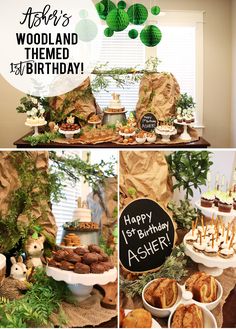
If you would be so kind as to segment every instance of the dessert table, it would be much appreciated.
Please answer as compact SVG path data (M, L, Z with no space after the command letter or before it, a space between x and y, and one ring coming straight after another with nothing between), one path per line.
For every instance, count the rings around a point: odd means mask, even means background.
M144 144L126 145L122 145L110 142L95 144L76 144L60 143L52 142L45 144L41 143L36 146L31 146L31 144L25 141L24 140L25 137L30 135L30 133L28 133L21 138L14 142L14 144L18 149L39 148L120 148L145 149L156 148L160 149L165 148L182 148L180 149L187 148L207 148L211 146L211 144L203 138L201 137L196 141L183 143L177 144L179 143L173 144Z

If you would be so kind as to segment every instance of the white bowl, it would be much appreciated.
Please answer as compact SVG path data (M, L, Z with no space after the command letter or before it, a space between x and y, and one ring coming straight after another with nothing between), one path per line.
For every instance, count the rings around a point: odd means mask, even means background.
M208 310L212 310L217 307L220 302L222 298L223 293L223 289L222 286L218 280L216 280L217 285L218 289L217 294L217 299L214 301L210 303L202 303L197 301L193 299L194 303L195 303L201 306L205 306Z
M204 328L217 328L217 325L216 320L212 313L205 307L196 303L199 307L201 308L203 312L204 324ZM184 302L179 303L172 311L168 320L168 328L171 328L171 325L172 319L177 307L181 304L187 305L194 304L196 304L195 303L190 301L186 302L182 301Z
M141 137L136 137L136 142L140 144L144 144L146 141L146 137L140 138Z
M151 137L147 137L147 141L150 143L154 143L156 141L157 137L155 136Z
M156 279L151 281L144 287L144 288L142 292L142 299L145 310L146 309L153 315L161 318L168 317L171 313L172 311L175 307L180 301L182 297L182 290L180 285L178 283L178 297L175 303L172 307L168 308L158 308L151 305L146 301L144 297L144 293L145 291L152 282L156 281Z

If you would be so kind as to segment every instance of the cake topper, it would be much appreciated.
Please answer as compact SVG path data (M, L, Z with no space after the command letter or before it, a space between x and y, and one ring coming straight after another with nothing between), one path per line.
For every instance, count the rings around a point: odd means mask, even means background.
M78 208L81 208L82 206L82 199L83 198L79 197L78 196L77 203Z

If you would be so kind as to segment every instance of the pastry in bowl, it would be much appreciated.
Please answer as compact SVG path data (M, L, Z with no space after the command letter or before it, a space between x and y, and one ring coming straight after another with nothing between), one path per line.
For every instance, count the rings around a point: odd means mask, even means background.
M217 295L218 289L217 283L214 277L203 272L197 272L188 278L185 284L187 290L191 291L193 295L193 299L199 302L204 303L210 303L216 300L217 299Z
M176 302L178 297L178 288L176 280L165 278L159 278L151 283L147 288L144 293L144 297L147 302L151 305L158 308L162 308L163 309L172 307Z
M171 324L171 328L204 328L204 322L203 313L201 308L195 304L186 305L180 304L177 308L173 316Z
M152 318L151 313L141 308L140 309L136 309L128 313L123 319L121 323L121 327L124 328L151 328L152 326Z

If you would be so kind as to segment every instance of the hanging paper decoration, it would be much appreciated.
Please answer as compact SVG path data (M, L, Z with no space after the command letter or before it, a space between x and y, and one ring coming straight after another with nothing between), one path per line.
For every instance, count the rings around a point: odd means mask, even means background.
M140 4L135 4L130 7L129 8L127 12L129 17L130 22L135 25L141 25L146 22L146 21L148 17L148 11L144 5Z
M113 9L108 15L106 20L108 27L112 29L113 31L117 31L117 32L125 30L128 27L129 23L129 17L128 15L124 10L120 9Z
M114 35L114 31L108 27L108 29L107 27L104 31L104 35L107 37L112 37Z
M109 12L116 8L116 5L110 0L103 0L98 3L99 4L100 4L104 6L104 10L102 12L98 11L99 17L104 20L106 20L107 16L108 16Z
M153 6L151 9L151 13L156 16L160 14L161 10L159 6Z
M118 2L118 8L121 9L125 9L126 7L126 2L121 0L121 1Z
M130 30L128 34L131 39L136 39L137 38L139 34L137 30L135 29L131 29L133 30Z
M148 26L147 26L141 31L140 38L143 44L149 47L153 47L157 45L161 40L162 36L162 34L159 28L154 25L150 25Z
M88 11L86 10L82 10L79 12L79 16L83 19L87 18L88 16Z
M95 39L98 33L98 28L96 24L92 20L88 19L81 19L76 26L76 32L78 35L80 40L85 42L89 42Z
M97 11L99 15L99 16L103 15L103 14L105 10L105 5L101 2L97 3L95 6Z

